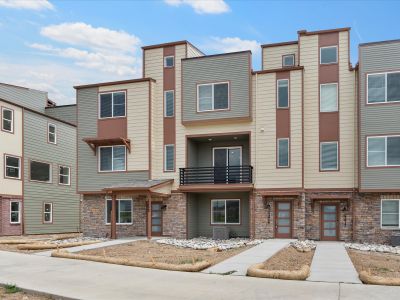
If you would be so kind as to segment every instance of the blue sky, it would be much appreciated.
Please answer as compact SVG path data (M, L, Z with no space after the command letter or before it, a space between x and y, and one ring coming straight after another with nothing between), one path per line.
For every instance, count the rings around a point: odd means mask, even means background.
M79 84L141 77L141 46L186 39L208 54L249 49L253 51L253 68L257 70L260 66L260 44L296 40L299 29L316 30L343 27L351 27L351 57L353 64L357 61L357 47L359 43L400 38L400 27L398 23L398 13L400 9L400 1L255 1L203 0L106 1L0 0L0 35L2 39L0 54L0 82L12 83L48 91L49 97L59 104L75 103L75 92L71 86Z

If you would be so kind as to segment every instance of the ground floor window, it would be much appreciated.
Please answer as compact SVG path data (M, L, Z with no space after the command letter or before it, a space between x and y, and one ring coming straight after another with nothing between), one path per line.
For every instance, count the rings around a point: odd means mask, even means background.
M10 223L13 224L20 224L21 220L20 212L21 210L21 203L16 201L12 201L11 203L10 201Z
M381 207L381 224L382 228L399 228L400 226L400 200L382 200Z
M240 199L212 199L211 202L211 224L240 224Z
M117 224L132 224L133 207L133 203L132 199L117 199L116 204L116 220ZM111 218L112 200L107 198L106 203L106 224L110 224L111 222Z
M43 206L44 212L43 211L44 215L43 218L44 223L52 223L53 221L53 204L51 203L44 203L44 208Z

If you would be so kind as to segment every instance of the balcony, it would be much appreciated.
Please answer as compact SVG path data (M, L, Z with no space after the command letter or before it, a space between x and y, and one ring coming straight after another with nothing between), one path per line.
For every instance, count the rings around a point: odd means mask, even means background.
M248 165L240 165L238 166L214 167L200 167L180 168L180 185L205 184L252 184L252 175L253 167Z

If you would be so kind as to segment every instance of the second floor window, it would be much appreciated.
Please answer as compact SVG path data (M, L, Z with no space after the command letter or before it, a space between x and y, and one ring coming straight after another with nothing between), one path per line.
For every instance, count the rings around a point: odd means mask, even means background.
M328 84L321 84L320 87L320 112L334 112L338 111L338 87L337 83L332 83Z
M285 168L289 167L289 138L282 138L278 139L278 162L277 166L280 168Z
M99 171L101 172L110 171L108 172L119 171L126 171L126 146L103 146L99 148Z
M400 102L400 72L389 72L391 73L369 74L367 76L367 86L368 84L367 93L368 93L367 100L367 104L381 103Z
M48 142L52 144L56 144L57 142L57 138L56 125L48 123Z
M320 64L334 64L338 62L337 59L337 46L331 46L327 47L321 47L320 50Z
M8 132L13 133L14 131L14 114L13 110L2 107L1 111L2 115L2 130Z
M70 168L65 166L59 166L59 184L64 185L70 185Z
M8 178L19 179L21 178L20 163L21 158L17 157L6 155L5 158L5 177Z
M289 80L287 79L277 80L277 107L280 108L288 108L289 106Z
M167 117L173 117L174 115L174 91L165 91L164 94L164 116Z
M175 156L174 149L174 145L170 144L172 145L165 145L164 162L164 171L174 171L175 166L174 157Z
M126 95L125 91L120 91L118 92L104 93L100 94L100 118L106 118L125 117L126 115Z
M223 83L219 83L201 84L197 86L197 109L199 112L219 110L229 109L229 85L228 81Z
M41 162L37 161L31 161L30 164L30 180L32 181L36 181L48 183L51 183L51 165L48 163Z
M320 143L320 170L325 171L337 171L338 169L338 159L339 161L338 152L338 142L324 142Z
M367 167L373 167L400 166L400 136L378 136L374 137L367 137Z
M294 54L290 54L288 55L283 55L282 60L282 66L285 67L290 67L295 65L295 56Z

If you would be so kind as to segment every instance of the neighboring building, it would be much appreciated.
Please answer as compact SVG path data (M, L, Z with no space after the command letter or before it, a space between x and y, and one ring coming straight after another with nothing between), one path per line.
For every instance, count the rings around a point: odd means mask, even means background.
M73 117L67 121L63 120L64 116L60 114L58 119L46 114L47 106L55 104L47 98L47 93L35 90L0 83L1 126L0 137L0 235L39 234L46 233L79 232L79 197L76 193L76 126L72 123ZM53 114L57 115L57 109L64 110L63 106L51 108Z
M349 27L315 32L298 31L298 40L262 46L262 71L252 71L250 51L211 55L205 55L187 41L182 41L143 47L143 78L123 81L77 86L78 162L78 193L82 194L82 229L85 234L104 236L159 235L187 238L202 236L225 235L258 238L304 238L322 240L347 240L388 242L392 234L399 230L400 166L399 112L396 103L399 99L400 79L396 71L400 66L399 41L394 41L360 45L360 66L353 68L350 62ZM369 81L371 99L366 101L367 77Z

